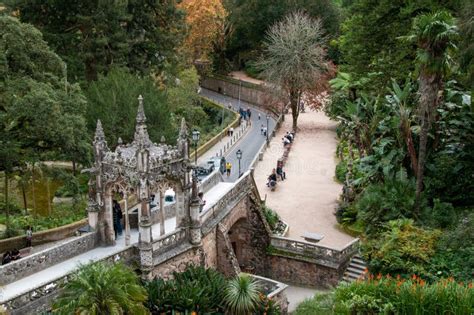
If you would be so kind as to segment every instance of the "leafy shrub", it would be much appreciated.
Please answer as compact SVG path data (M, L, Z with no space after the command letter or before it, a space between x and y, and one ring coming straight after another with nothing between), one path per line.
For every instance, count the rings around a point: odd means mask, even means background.
M338 223L345 225L354 223L357 219L357 211L356 207L352 204L342 201L339 204L335 214L337 219Z
M259 293L259 301L255 311L255 315L279 315L281 314L281 310L279 305L275 303L275 301L266 297L263 293Z
M423 274L427 271L424 269L435 252L435 247L440 234L438 230L430 231L414 226L413 220L409 219L401 219L388 222L384 227L384 231L374 235L362 245L362 252L368 262L369 268L372 272L377 272L395 274Z
M424 223L432 227L437 228L446 228L452 226L457 220L457 213L451 203L442 202L438 199L434 199L433 208L425 208L423 215L423 219Z
M428 266L429 270L429 274L433 279L451 276L460 281L471 281L474 277L474 212L473 213L471 208L468 215L460 219L458 225L451 230L445 232L441 237L436 247L436 253L432 258Z
M267 207L264 207L263 212L266 219L272 231L275 229L280 219L279 215L274 211L271 209Z
M222 306L223 294L226 282L223 276L214 269L206 269L202 267L188 266L186 270L182 273L174 272L173 275L174 279L167 281L160 279L156 279L145 284L149 296L147 306L155 314L160 314L164 312L171 312L172 310L185 311L195 311L199 313L211 313L222 312Z
M325 315L329 315L333 314L334 297L334 293L322 293L320 294L316 294L312 299L307 299L300 304L298 306L295 312L296 315L312 315L316 314Z
M427 284L421 277L413 276L407 281L398 277L394 279L388 275L384 277L380 274L376 277L369 275L369 280L340 284L333 293L318 294L313 298L299 305L295 313L297 315L328 314L345 314L349 315L358 314L431 314L435 315L448 314L472 314L474 310L474 291L472 283L465 284L457 283L451 279L444 279L432 284Z
M415 205L415 182L406 178L406 173L393 179L388 179L381 183L372 184L367 187L360 196L356 203L356 207L358 214L358 219L364 223L366 233L371 234L377 232L387 221L413 217L413 213Z

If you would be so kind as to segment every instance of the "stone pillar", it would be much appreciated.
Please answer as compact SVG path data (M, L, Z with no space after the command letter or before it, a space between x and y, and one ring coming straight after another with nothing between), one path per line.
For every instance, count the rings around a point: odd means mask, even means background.
M187 196L185 192L182 187L176 187L174 188L176 195L176 224L177 228L186 227L188 226L188 213L186 210L186 205L185 200Z
M130 227L129 218L128 199L128 193L126 192L124 192L124 199L125 217L125 245L128 246L130 245Z
M110 188L107 188L105 192L104 209L103 215L104 229L104 235L105 239L104 240L106 245L115 246L116 242L115 241L115 235L113 223L113 212L112 193Z
M166 234L165 221L165 215L164 210L165 212L164 206L165 202L164 193L164 188L160 187L159 190L160 211L159 215L160 225L160 236L162 236Z
M152 224L150 216L150 211L148 199L149 195L148 183L146 178L142 178L140 181L140 186L138 191L141 204L141 214L139 224L139 241L140 261L142 276L143 280L150 280L152 276L153 261L152 232Z
M190 240L191 244L196 245L201 244L202 235L201 234L201 225L199 209L200 211L200 205L198 197L197 186L197 178L193 175L192 191L191 198L189 206L190 222Z

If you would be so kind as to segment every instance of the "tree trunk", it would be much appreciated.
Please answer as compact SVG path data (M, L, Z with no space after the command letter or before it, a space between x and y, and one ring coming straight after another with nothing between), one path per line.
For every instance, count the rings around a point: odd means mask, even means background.
M428 134L430 129L433 116L435 115L438 101L438 92L441 87L441 77L438 75L428 73L427 69L422 69L419 80L419 93L420 97L419 102L419 109L421 121L420 128L420 138L418 160L417 174L418 174L416 186L416 201L415 214L419 215L421 203L421 195L423 190L424 170L426 161L427 151Z
M22 195L24 207L25 215L28 215L27 204L26 191L25 184L22 178L21 183L21 185Z
M417 166L418 168L418 162L416 152L414 145L411 131L409 130L407 135L405 136L405 140L409 154L410 157L412 170L414 171L415 175L415 177L418 177L418 171Z
M4 173L4 189L5 207L6 225L8 230L9 224L9 191L8 182L9 184L8 177L8 173L6 170Z
M290 105L292 110L292 114L293 124L292 128L296 133L297 127L297 122L299 114L298 98L299 92L298 90L291 90L290 93Z
M35 185L35 162L33 162L32 167L32 188L33 206L33 213L34 221L36 222L37 209L36 208L36 202Z

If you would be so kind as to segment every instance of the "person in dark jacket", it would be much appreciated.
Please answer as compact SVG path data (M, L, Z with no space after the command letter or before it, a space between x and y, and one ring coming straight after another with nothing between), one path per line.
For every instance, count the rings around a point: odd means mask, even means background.
M114 199L113 202L113 223L115 235L115 239L117 239L117 235L122 235L122 226L121 221L122 217L123 217L121 208L119 203Z

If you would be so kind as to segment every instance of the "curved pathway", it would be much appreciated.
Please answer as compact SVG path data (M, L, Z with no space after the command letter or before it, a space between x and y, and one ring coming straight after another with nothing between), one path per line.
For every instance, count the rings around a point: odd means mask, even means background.
M290 227L288 237L302 240L301 235L306 232L323 234L324 238L319 244L338 249L342 248L354 238L341 231L338 227L334 212L343 186L334 180L336 161L335 154L337 143L335 129L337 124L329 119L323 112L308 112L300 114L298 122L299 130L291 149L285 169L287 177L286 181L279 181L275 192L271 192L266 186L266 178L276 166L276 160L282 156L283 148L281 139L286 132L291 129L291 115L287 115L284 123L275 138L271 141L269 149L264 153L264 158L257 166L255 170L255 178L262 198L266 195L266 204L280 215L282 219L288 223Z

